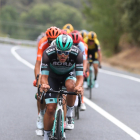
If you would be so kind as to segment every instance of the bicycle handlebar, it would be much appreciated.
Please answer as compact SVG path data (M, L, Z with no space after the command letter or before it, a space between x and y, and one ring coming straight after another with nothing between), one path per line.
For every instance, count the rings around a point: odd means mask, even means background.
M49 90L45 93L58 93L71 95L78 95L74 92L70 92L62 90L58 91L53 90Z

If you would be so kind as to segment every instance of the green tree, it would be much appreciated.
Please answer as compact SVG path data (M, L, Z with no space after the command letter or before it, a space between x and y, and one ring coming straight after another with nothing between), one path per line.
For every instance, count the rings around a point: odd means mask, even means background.
M88 21L89 26L89 30L92 30L96 32L98 36L100 41L101 41L103 48L107 54L108 55L112 55L110 54L115 53L119 51L119 40L122 34L122 29L120 20L121 16L119 12L118 5L116 4L116 0L115 1L109 0L105 1L101 0L97 0L91 1L93 0L88 0L88 3L85 4L85 7L84 12L86 17Z
M45 31L48 27L52 26L56 26L60 28L62 28L66 23L70 23L77 29L82 29L83 25L83 22L80 22L83 20L82 15L77 9L67 5L59 3L56 3L52 5L41 5L43 4L32 6L34 7L27 12L22 13L21 18L21 22L25 23L23 24L28 24L29 28L28 27L24 27L23 26L22 31L24 37L26 33L27 35L25 36L29 39L36 39L36 38L40 33L41 32Z
M62 26L68 23L71 23L74 27L75 29L80 30L82 29L84 25L83 24L83 17L80 11L79 12L76 8L60 3L55 3L57 4L53 4L51 8L51 13L52 13L50 18L52 23L54 23L53 25L57 26L61 28L64 27Z
M12 7L8 6L4 6L1 11L0 22L1 20L1 31L5 33L11 35L9 36L14 36L15 35L15 31L17 31L17 29L18 29L14 23L18 20L18 14L16 10L17 9L15 9Z
M133 40L137 43L140 44L140 27L139 29L140 25L140 13L139 15L140 11L140 0L126 0L128 1L123 1L122 7L124 10L124 12L122 20L123 25L124 29L125 32L129 33L132 39Z

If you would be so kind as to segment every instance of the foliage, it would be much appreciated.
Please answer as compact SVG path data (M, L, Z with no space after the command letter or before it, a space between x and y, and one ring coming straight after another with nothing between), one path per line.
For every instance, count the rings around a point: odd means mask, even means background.
M9 6L6 6L2 8L1 13L0 20L1 20L0 24L1 22L0 26L1 24L1 31L5 33L10 35L14 34L17 29L16 25L13 23L18 20L18 14L16 10L16 9L13 8ZM10 22L10 26L9 24Z
M32 6L32 1L37 2L37 0L22 0L18 1L18 3L22 4L22 11L21 9L18 15L18 8L16 11L15 8L12 6L4 6L2 7L1 16L1 24L2 32L5 33L9 34L12 37L25 39L29 39L33 40L36 39L39 34L44 31L49 27L52 26L56 26L60 28L62 28L64 24L69 23L70 23L77 29L82 29L84 24L84 22L81 22L83 17L79 10L76 9L76 8L69 6L65 4L59 3L51 4L53 3L47 4L33 4ZM9 3L13 1L13 0L6 2ZM31 7L27 10L27 6ZM42 0L41 0L42 2L44 1Z
M134 41L139 44L140 44L140 27L139 29L140 25L140 13L139 15L140 11L140 0L126 0L128 1L124 1L122 7L124 10L124 14L122 18L122 21L125 32L129 33L129 34Z
M89 4L90 5L85 4L85 7L84 12L88 21L89 25L91 25L90 29L88 30L94 30L97 34L102 43L103 48L107 53L111 54L111 52L117 52L119 51L119 47L118 43L122 33L121 27L120 20L119 21L120 15L118 11L117 13L117 8L118 8L115 2L116 1L109 0L105 1L101 0L97 0L91 1L93 0L88 0Z

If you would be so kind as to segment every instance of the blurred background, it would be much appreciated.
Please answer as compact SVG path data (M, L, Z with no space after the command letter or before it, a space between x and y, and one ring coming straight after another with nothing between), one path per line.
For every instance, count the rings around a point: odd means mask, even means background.
M16 39L31 40L36 40L39 35L46 30L49 26L56 26L62 28L65 24L70 23L73 25L74 29L81 31L82 30L92 31L96 32L98 38L100 42L103 53L103 61L116 66L120 66L128 70L133 72L140 73L140 37L140 0L106 0L108 1L100 0L52 0L54 1L46 0L0 0L0 37L7 37Z

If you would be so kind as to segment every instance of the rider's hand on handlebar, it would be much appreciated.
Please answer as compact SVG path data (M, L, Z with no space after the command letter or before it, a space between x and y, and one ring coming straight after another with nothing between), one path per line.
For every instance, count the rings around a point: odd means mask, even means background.
M44 92L42 91L47 92L50 88L51 87L47 84L42 84L40 88L40 92Z
M83 94L83 87L77 86L74 88L74 92L77 94Z

